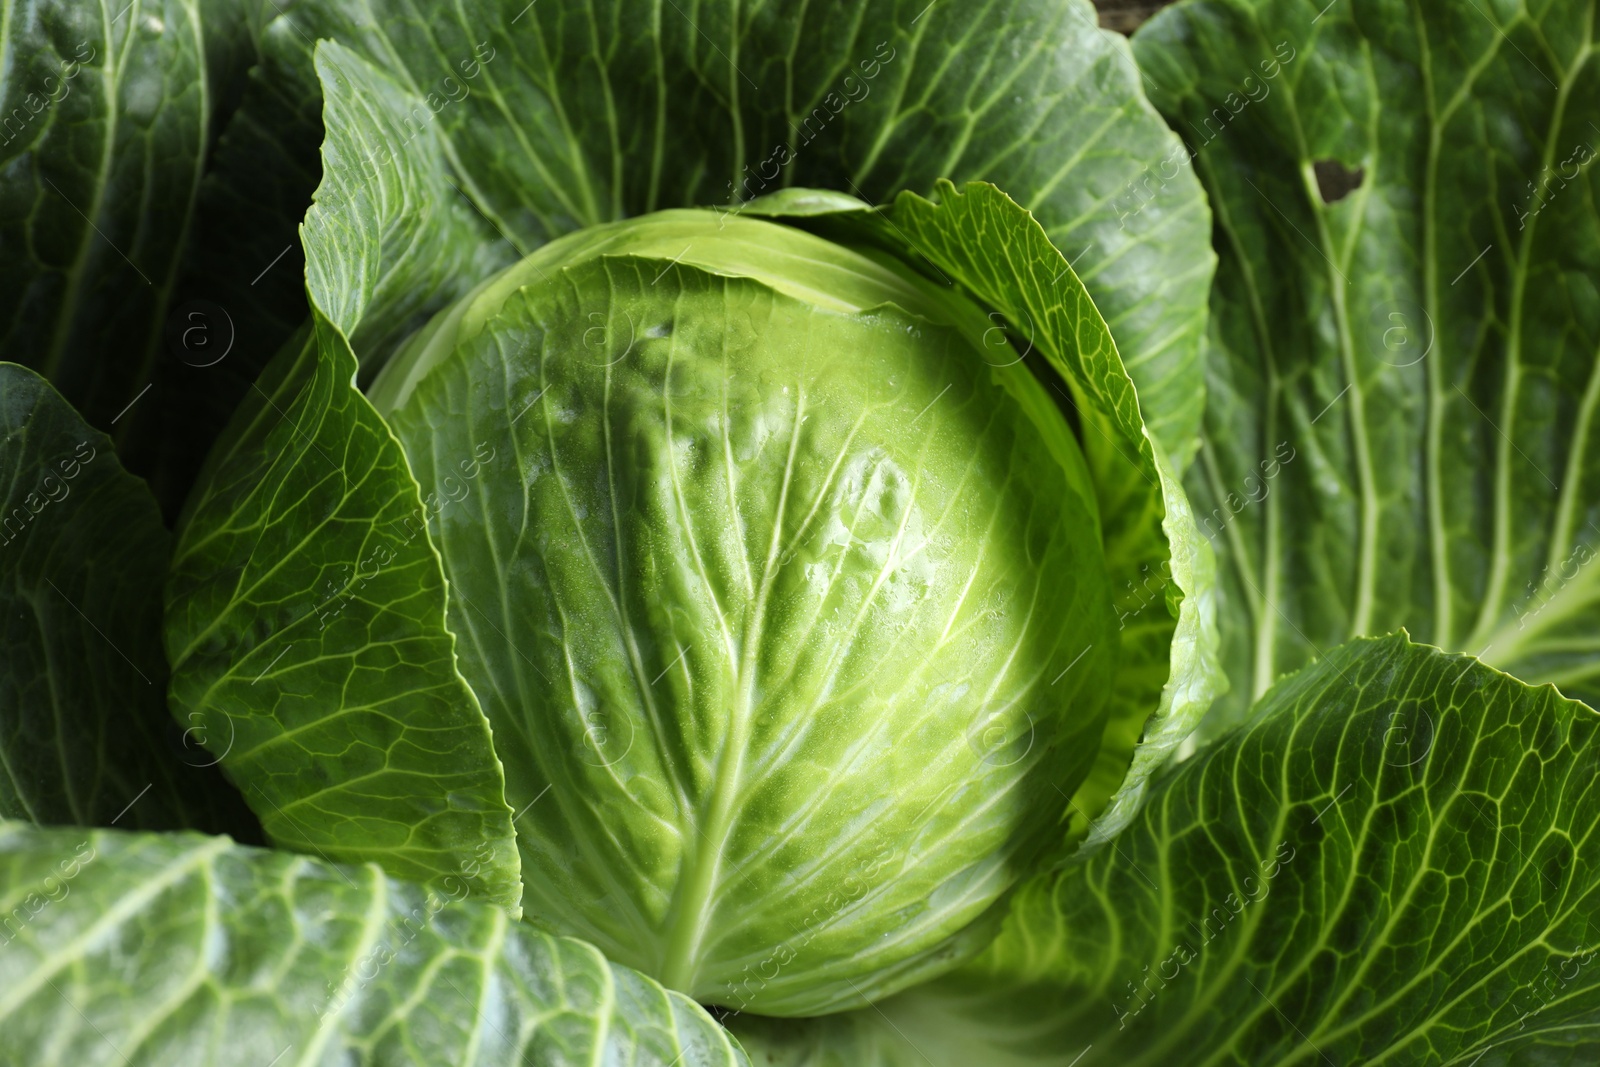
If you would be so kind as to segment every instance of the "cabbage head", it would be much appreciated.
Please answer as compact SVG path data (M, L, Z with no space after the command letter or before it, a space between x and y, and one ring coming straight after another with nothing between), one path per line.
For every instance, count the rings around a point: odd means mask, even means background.
M949 958L946 943L981 915L1060 837L1064 801L1086 777L1099 747L1117 642L1098 517L1085 460L1061 410L979 306L891 259L760 218L678 209L577 232L508 267L438 314L379 376L369 393L400 439L425 496L446 502L430 528L442 556L464 674L488 714L517 822L527 914L699 999L779 1014L815 1014L857 998L853 988L895 988Z

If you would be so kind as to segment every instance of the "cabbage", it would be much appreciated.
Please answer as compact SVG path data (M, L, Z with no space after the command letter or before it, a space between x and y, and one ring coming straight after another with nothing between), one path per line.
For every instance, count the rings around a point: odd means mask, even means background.
M484 704L517 820L526 913L538 924L582 939L698 999L773 1014L817 1014L888 992L957 960L947 943L982 914L1061 836L1064 802L1095 762L1118 645L1098 517L1085 461L1062 412L976 304L892 260L764 219L684 209L578 232L507 268L446 309L379 375L369 392L402 443L425 496L445 501L430 527L443 561L464 676Z

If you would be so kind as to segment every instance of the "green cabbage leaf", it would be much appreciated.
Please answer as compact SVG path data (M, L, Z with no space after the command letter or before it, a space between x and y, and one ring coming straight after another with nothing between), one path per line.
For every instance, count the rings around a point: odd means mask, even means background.
M254 836L253 820L221 777L198 721L175 723L166 708L167 667L160 644L161 586L171 544L149 489L123 469L109 437L93 429L37 372L0 362L0 469L9 472L0 505L0 818L21 819L44 825L110 825L157 830L189 827Z
M291 853L238 846L226 837L34 828L5 820L0 834L0 1062L45 1067L224 1063L484 1066L508 1064L740 1067L749 1063L723 1030L692 1001L602 957L592 946L535 932L492 905L467 901L465 882L447 883L435 891L385 878L379 868L334 865Z
M1600 79L1592 5L1565 1L1509 8L1479 4L1370 2L1331 5L1194 0L1167 10L1140 30L1135 47L1151 97L1188 141L1215 212L1219 274L1211 295L1205 442L1189 481L1200 527L1221 557L1219 600L1234 695L1218 704L1206 733L1238 720L1276 678L1350 638L1406 628L1419 638L1593 703L1600 698L1596 633L1600 610L1596 405L1600 403L1600 227L1594 161L1600 153Z

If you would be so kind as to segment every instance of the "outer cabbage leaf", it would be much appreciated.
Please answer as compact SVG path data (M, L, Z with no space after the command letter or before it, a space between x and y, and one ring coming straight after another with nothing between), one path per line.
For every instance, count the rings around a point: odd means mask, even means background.
M719 1026L691 1001L607 960L586 943L537 934L494 907L461 900L465 885L447 883L442 894L387 879L377 867L339 867L296 855L237 846L225 837L34 830L13 821L0 826L0 1062L38 1067L184 1067L215 1064L337 1064L364 1067L618 1064L660 1067L735 1067L749 1062Z
M324 97L323 181L302 230L308 292L316 309L342 332L365 367L381 364L399 342L422 327L434 313L505 263L514 250L457 190L435 127L413 128L411 115L424 104L379 69L341 45L328 41L317 50L317 69L330 88Z
M1115 845L1020 889L1002 935L974 964L868 1011L808 1023L821 1033L801 1044L772 1023L733 1021L758 1062L772 1045L774 1062L878 1064L1239 1065L1438 1063L1552 1064L1584 1062L1600 1015L1600 850L1593 829L1600 817L1594 765L1600 757L1600 715L1546 686L1531 688L1472 659L1413 644L1402 635L1344 645L1272 688L1246 724L1167 773Z
M102 430L149 381L164 350L164 313L185 244L210 118L202 17L196 0L140 0L122 10L120 5L32 0L7 11L8 61L0 88L0 204L0 230L6 245L0 261L0 340L8 357L41 371ZM123 354L116 360L104 358L108 348ZM122 433L140 418L131 413Z
M265 14L278 12L277 0L20 0L5 9L7 61L0 69L0 355L43 373L98 429L112 434L128 468L150 479L159 501L174 511L210 443L272 348L255 359L243 355L255 338L238 300L271 264L271 256L256 261L250 245L262 221L230 217L202 203L201 187L218 131L239 102ZM272 187L272 168L256 168L256 186Z
M1195 164L1212 197L1222 266L1213 293L1206 444L1190 480L1201 525L1223 556L1226 661L1237 691L1214 725L1236 721L1277 676L1350 637L1406 627L1421 638L1587 700L1600 701L1600 596L1596 408L1600 403L1600 224L1593 162L1600 153L1600 78L1592 4L1562 0L1526 5L1360 0L1328 6L1297 0L1191 0L1164 11L1138 32L1135 45L1152 97L1199 152Z
M195 495L190 498L168 585L167 647L173 668L172 700L179 715L194 716L276 844L332 857L375 861L392 875L428 882L464 876L476 892L514 908L521 894L510 810L489 727L472 691L455 669L455 638L445 626L446 584L427 532L425 506L398 442L355 385L357 364L348 338L365 336L360 323L394 321L416 306L404 272L470 263L478 233L450 243L463 218L444 209L426 215L437 225L421 231L390 228L427 171L385 167L371 185L356 182L340 154L392 134L401 103L381 77L364 68L350 68L363 90L329 106L327 207L319 206L306 223L310 289L316 320L273 363L208 462ZM446 249L469 247L466 261L450 260Z
M162 582L171 544L149 490L121 468L109 439L89 427L51 386L31 370L0 363L0 466L7 487L0 499L0 816L50 824L250 830L249 814L214 768L196 733L176 728L165 708L166 666L159 640Z
M316 89L311 43L331 36L383 69L416 99L405 139L424 129L436 134L462 189L521 253L577 228L669 207L731 203L794 185L832 188L880 203L904 188L930 193L937 178L992 180L1030 207L1076 265L1118 340L1155 435L1181 470L1193 451L1204 397L1200 352L1205 296L1214 265L1205 200L1188 168L1162 172L1182 147L1144 100L1125 40L1097 28L1089 0L1017 0L931 5L915 0L831 0L776 9L717 0L690 6L618 0L529 4L515 0L471 0L444 8L411 0L338 0L301 6L268 28L264 47L271 95L247 104L240 121L277 130ZM256 160L239 158L236 170L245 181Z

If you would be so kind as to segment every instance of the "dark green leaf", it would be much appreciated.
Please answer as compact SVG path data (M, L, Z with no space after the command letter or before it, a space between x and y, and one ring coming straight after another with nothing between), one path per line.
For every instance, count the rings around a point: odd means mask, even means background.
M0 69L0 355L43 373L97 428L113 434L130 469L152 478L160 500L177 501L240 390L265 361L216 369L236 338L228 311L213 296L239 275L251 279L259 268L235 254L251 228L197 221L203 173L218 130L242 94L245 72L256 59L256 35L273 0L20 0L5 7L6 62ZM205 276L195 277L193 251L209 254Z
M97 426L104 429L150 381L164 349L164 311L184 247L203 159L210 110L199 5L193 0L137 0L119 11L119 5L32 0L7 6L7 52L20 61L7 63L0 90L0 342L6 355L43 373Z
M1600 700L1600 567L1600 490L1595 411L1600 402L1600 225L1593 160L1600 154L1600 64L1595 63L1595 12L1588 0L1554 0L1536 5L1358 0L1327 5L1285 0L1191 0L1164 11L1139 31L1135 46L1153 98L1199 153L1194 164L1212 197L1221 265L1213 296L1206 445L1190 479L1201 527L1221 552L1226 663L1237 691L1213 725L1236 721L1275 678L1350 637L1406 626L1421 638L1593 702Z
M212 135L194 209L190 239L166 314L165 350L158 364L154 388L136 410L149 420L122 447L148 474L169 521L174 519L209 449L260 372L308 317L298 227L319 174L317 147L321 140L320 99L294 97L295 79L283 77L260 47L264 21L295 5L293 0L201 0L212 100Z
M521 893L501 770L478 702L455 671L454 640L444 626L445 590L438 559L422 527L420 500L398 445L365 399L351 387L355 360L334 328L320 320L320 338L304 336L273 363L211 458L181 530L169 581L166 632L175 714L193 719L276 843L345 860L375 861L392 874L424 882L461 875L483 896L514 908ZM486 859L472 853L480 845L490 846Z
M0 505L0 817L23 818L43 824L117 825L150 828L196 827L250 833L248 815L215 770L201 731L176 726L166 712L166 666L160 645L161 587L171 543L147 488L123 470L107 437L89 428L52 387L31 370L0 363L0 463L6 486Z

